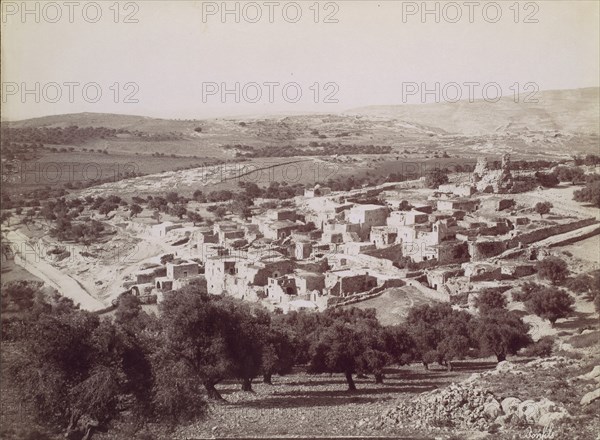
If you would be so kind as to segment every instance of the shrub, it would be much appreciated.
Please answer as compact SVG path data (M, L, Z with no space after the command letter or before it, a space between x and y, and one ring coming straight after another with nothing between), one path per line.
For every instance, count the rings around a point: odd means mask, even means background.
M597 181L592 181L586 184L586 186L580 190L574 191L574 200L580 202L586 202L591 204L596 207L600 207L600 180L595 180Z
M565 281L569 273L569 270L566 262L558 257L548 257L543 260L538 262L536 265L536 269L540 277L548 280L552 282L552 284L556 285L560 284Z
M553 327L558 319L570 316L573 312L574 299L565 291L554 287L545 287L545 286L532 292L529 300L525 303L527 310L544 319L548 319Z
M175 259L174 254L166 254L162 256L161 255L160 262L163 266L164 265L168 262L172 262Z
M534 291L544 287L545 286L532 282L528 281L521 285L521 291L516 291L512 293L512 300L514 301L525 302L530 299L531 295Z
M476 340L481 354L487 355L494 354L499 362L504 361L508 354L514 355L521 349L532 343L531 338L528 333L530 327L525 323L513 312L502 309L495 309L494 313L484 314L478 319L472 321L471 326L471 330L472 338Z
M492 313L498 309L505 309L507 305L507 301L502 292L494 289L486 288L481 291L475 300L475 304L481 314Z
M592 347L598 344L600 337L600 331L591 332L586 334L576 335L570 338L568 341L573 347L577 348L581 348Z
M548 202L537 202L534 208L536 212L543 218L543 215L546 214L550 213L550 212L553 207L552 203Z
M584 354L576 351L560 350L559 350L555 352L555 356L563 357L576 360L580 360L584 358L585 356Z
M522 351L522 355L530 357L549 357L552 355L555 338L550 336L545 336Z
M553 187L559 184L559 179L555 173L547 173L549 174L537 172L535 175L538 181L538 183L544 187Z
M439 187L439 185L443 184L448 183L449 179L447 170L444 170L437 168L427 174L425 183L428 188L435 189Z

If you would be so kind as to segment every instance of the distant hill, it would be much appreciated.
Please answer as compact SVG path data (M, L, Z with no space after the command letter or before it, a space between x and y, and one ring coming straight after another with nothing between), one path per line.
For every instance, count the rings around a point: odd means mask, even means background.
M541 91L536 93L537 103L524 103L525 95L520 95L517 103L514 98L503 98L495 103L478 100L471 103L467 100L451 103L408 105L369 106L350 110L344 113L352 115L374 116L399 119L409 122L440 128L448 132L469 135L479 135L503 132L538 131L554 131L566 133L598 133L600 116L600 88L584 88L583 89L567 90Z
M105 127L115 129L124 129L132 131L137 130L152 133L161 133L175 131L181 131L189 126L193 129L194 125L194 121L186 121L163 119L133 115L102 113L81 113L54 115L41 117L18 121L2 122L11 127L66 127L75 125L81 127Z
M438 128L388 118L327 114L296 115L271 117L221 118L198 120L171 120L129 115L90 113L77 114L56 115L11 122L4 122L3 126L15 128L67 127L71 126L86 127L102 127L154 134L167 134L171 133L181 135L182 139L200 146L207 145L215 146L222 145L244 144L263 147L300 144L305 145L311 142L327 142L360 144L391 143L404 139L420 139L445 133Z
M1 124L10 127L104 127L129 131L111 139L102 139L86 144L87 148L100 148L109 152L133 154L163 154L192 155L207 158L235 159L239 153L249 149L284 148L288 146L301 146L337 144L369 147L380 145L393 147L395 154L413 154L432 155L435 151L459 155L496 155L504 153L531 156L567 157L571 155L598 151L600 110L598 88L537 92L538 103L523 103L523 95L516 104L513 99L504 98L494 104L484 101L413 105L372 106L354 109L340 114L318 114L223 118L196 120L173 120L129 115L90 113L57 115ZM145 134L156 134L168 136L150 136L143 140Z

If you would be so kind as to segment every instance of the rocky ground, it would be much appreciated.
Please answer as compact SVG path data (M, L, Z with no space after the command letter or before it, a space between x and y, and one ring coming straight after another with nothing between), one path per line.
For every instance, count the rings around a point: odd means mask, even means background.
M266 385L259 381L253 384L254 393L241 392L239 383L224 383L217 387L225 399L224 403L211 405L206 418L191 424L180 425L172 431L165 432L164 427L148 426L135 432L128 426L116 426L105 434L99 433L98 438L104 439L123 438L183 439L194 438L260 438L277 437L292 438L296 437L347 436L386 436L397 437L397 433L384 433L370 422L374 416L382 413L398 399L411 399L418 395L465 379L475 372L493 369L496 364L491 359L457 362L455 371L449 372L439 366L427 371L419 364L386 370L385 384L375 384L373 377L356 379L357 392L349 393L343 374L308 375L299 370L287 376L273 378L273 385ZM407 428L402 430L402 435L417 439L427 438L421 430Z
M493 370L474 374L464 381L420 395L412 399L402 399L369 421L367 425L379 429L382 433L403 435L407 426L443 438L448 435L460 438L484 438L492 434L494 438L516 439L521 438L536 438L575 439L596 439L600 432L600 419L598 415L600 407L600 368L597 355L578 359L557 356L524 363L502 362Z
M134 429L125 425L115 426L106 434L98 433L98 438L180 439L193 438L244 438L338 436L455 440L460 439L523 439L527 438L596 440L600 431L600 372L598 352L585 355L558 356L534 360L519 357L497 364L491 359L458 362L453 373L438 368L426 372L419 364L388 370L385 383L377 386L371 378L357 379L357 392L348 394L342 375L307 375L297 372L285 377L276 377L273 386L255 382L253 393L241 392L237 383L227 383L220 386L225 402L211 405L205 418L192 424L180 425L170 430L152 425Z

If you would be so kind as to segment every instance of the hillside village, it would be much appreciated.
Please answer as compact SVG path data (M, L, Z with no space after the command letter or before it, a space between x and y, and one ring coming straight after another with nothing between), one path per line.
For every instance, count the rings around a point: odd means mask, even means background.
M212 406L210 417L174 384L158 382L163 349L191 325L188 344L207 343L196 362L221 372L215 379L203 372L201 399L240 401L240 411L259 411L256 426L242 420L245 432L287 432L287 424L280 423L301 399L316 403L311 393L323 393L322 403L304 408L317 423L310 429L316 434L330 428L331 418L339 420L341 433L376 435L461 429L480 432L523 433L523 422L544 431L558 425L562 433L571 432L577 416L592 423L579 431L594 430L590 412L600 404L600 393L589 381L597 381L595 342L597 335L598 271L597 240L600 230L597 192L600 158L592 154L557 161L517 159L506 154L492 159L480 155L473 166L460 164L451 169L434 163L409 176L397 173L382 174L371 180L353 181L351 177L302 185L271 181L266 188L253 183L242 164L191 171L184 177L194 193L164 192L152 182L162 182L174 190L177 172L131 177L78 189L35 191L20 198L3 195L2 254L8 280L3 284L4 336L10 340L9 356L16 356L21 339L35 345L49 318L60 335L63 323L76 332L82 318L102 332L108 325L132 335L152 369L125 381L115 393L130 396L128 384L151 379L145 386L154 397L163 392L187 404L173 407L143 396L135 399L170 418L183 413L200 424L179 426L180 436L213 435L211 424L217 424L223 435L239 433L239 410ZM519 386L512 376L524 379L541 369L553 390L564 375L588 378L575 384L572 393L547 399L528 385ZM352 398L329 408L340 384L319 373L344 373L350 392L383 394L371 403L352 406ZM199 373L176 363L187 356L185 347L174 341L175 359L166 354L163 362L173 362L180 381ZM81 416L66 431L89 434L105 423L97 414L91 419ZM260 411L272 398L285 407L272 425ZM342 349L335 364L324 363L320 351ZM223 328L196 330L224 312ZM209 190L221 173L233 190ZM340 322L352 323L352 334L338 333ZM90 369L82 377L96 380L103 372ZM413 382L423 393L410 399ZM37 361L46 363L46 354L34 350ZM296 433L308 429L301 420L293 429ZM158 432L163 433L162 417L156 416ZM130 192L138 186L147 188L136 196ZM255 376L263 374L263 384L252 383ZM518 367L521 357L535 360ZM18 379L25 390L31 380ZM428 373L415 372L420 362ZM242 396L233 388L242 381ZM213 361L211 351L216 349L220 357ZM440 398L454 409L440 407ZM214 179L207 184L204 170ZM415 420L416 431L406 431Z
M2 97L0 123L0 440L369 439L502 440L600 440L600 172L599 1L496 2L328 1L319 2L185 1L38 2L1 2Z
M434 190L425 189L425 178L345 193L334 192L319 185L305 190L305 195L294 198L294 206L266 210L247 219L231 216L210 226L168 221L152 224L129 224L140 237L174 243L183 239L186 243L172 248L176 250L163 257L163 262L147 263L124 282L123 288L151 301L161 298L163 292L178 289L191 283L203 284L210 294L224 294L263 305L272 311L309 310L319 311L372 298L393 287L411 286L427 297L442 302L492 285L509 287L514 280L534 273L536 261L548 255L548 238L555 246L593 235L599 231L596 217L550 214L545 217L518 203L517 188L508 167L509 158L505 156L501 170L490 170L485 159L479 161L474 172L461 182L441 184Z

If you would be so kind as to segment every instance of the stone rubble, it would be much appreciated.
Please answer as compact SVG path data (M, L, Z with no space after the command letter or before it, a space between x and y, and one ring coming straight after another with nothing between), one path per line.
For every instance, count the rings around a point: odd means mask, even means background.
M598 382L600 382L600 365L596 365L591 371L578 377L579 379L590 380L594 380Z
M538 401L530 400L521 401L514 397L505 398L501 402L489 391L479 387L474 387L468 384L453 384L446 388L422 394L413 400L401 403L394 408L388 409L378 417L376 425L400 428L447 428L484 431L489 429L494 425L504 426L511 423L519 422L541 426L545 426L569 416L565 408L545 398Z
M384 428L401 429L410 427L419 429L446 428L483 431L519 423L546 427L569 416L568 411L562 406L546 398L523 401L515 397L498 398L490 391L474 383L481 377L502 373L525 374L522 370L509 362L499 362L497 369L482 373L475 373L463 382L452 384L448 387L424 393L409 401L400 402L394 407L388 409L382 413L373 421L374 425ZM560 357L534 360L526 365L527 370L532 370L552 368L558 365L571 364L572 360ZM600 397L600 389L587 394L584 398L588 403ZM595 369L585 377L595 378L600 369Z
M583 406L587 405L600 398L600 388L599 388L595 390L587 393L582 397L580 404Z

